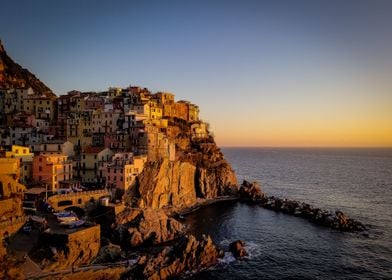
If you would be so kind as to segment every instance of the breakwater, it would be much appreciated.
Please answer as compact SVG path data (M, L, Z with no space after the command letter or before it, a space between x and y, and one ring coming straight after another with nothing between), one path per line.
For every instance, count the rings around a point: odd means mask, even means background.
M311 222L324 226L338 230L352 232L365 231L368 229L362 223L351 218L350 218L340 210L332 211L318 208L306 203L273 196L268 196L262 192L260 185L256 182L251 183L245 180L241 185L239 191L239 195L242 201L245 201L257 204L264 208L292 215L304 218Z

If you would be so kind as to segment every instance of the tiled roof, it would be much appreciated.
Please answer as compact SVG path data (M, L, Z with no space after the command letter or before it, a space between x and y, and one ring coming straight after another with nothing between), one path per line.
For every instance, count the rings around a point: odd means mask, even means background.
M105 149L105 147L97 147L90 146L86 147L83 151L83 153L97 154Z

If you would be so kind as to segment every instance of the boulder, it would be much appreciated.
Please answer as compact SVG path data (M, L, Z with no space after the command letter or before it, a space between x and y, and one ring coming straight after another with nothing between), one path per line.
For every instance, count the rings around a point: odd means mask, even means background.
M239 189L239 196L244 199L249 199L253 201L257 201L263 199L265 196L263 192L262 193L261 188L258 182L255 182L251 183L245 180L244 180Z
M166 247L159 253L151 258L141 258L138 263L133 275L132 276L137 279L170 279L177 278L186 272L195 272L214 265L218 262L218 258L223 256L223 252L217 249L210 237L203 236L202 240L198 240L192 235L183 236L173 247Z
M230 242L229 248L230 252L234 255L234 257L238 258L242 258L248 255L248 254L245 248L245 242L241 240L238 240L231 243Z
M176 220L167 216L163 210L147 208L145 209L135 209L127 208L117 216L117 225L116 230L120 239L119 241L126 246L135 247L143 245L154 245L173 240L183 234L184 226Z
M94 263L104 263L115 262L121 259L122 253L120 246L116 245L110 243L110 244L107 245L100 248L98 255L94 261Z

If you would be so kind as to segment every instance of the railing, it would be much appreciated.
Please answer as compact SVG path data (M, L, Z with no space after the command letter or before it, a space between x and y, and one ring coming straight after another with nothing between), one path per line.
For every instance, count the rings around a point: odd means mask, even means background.
M79 197L84 195L88 195L109 194L109 191L105 190L95 190L91 191L87 191L77 192L72 192L65 194L60 194L52 196L50 197L52 198L56 197L58 198L62 198Z

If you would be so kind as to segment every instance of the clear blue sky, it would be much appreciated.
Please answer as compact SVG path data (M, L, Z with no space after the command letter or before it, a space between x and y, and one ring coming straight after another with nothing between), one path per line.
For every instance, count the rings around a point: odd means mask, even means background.
M33 72L59 95L73 89L86 90L104 90L110 86L142 85L154 91L163 90L174 92L178 99L186 99L200 105L202 118L209 121L220 145L283 146L392 146L392 1L369 0L341 1L229 1L75 1L37 0L33 1L2 0L0 12L0 37L8 52L16 61Z

